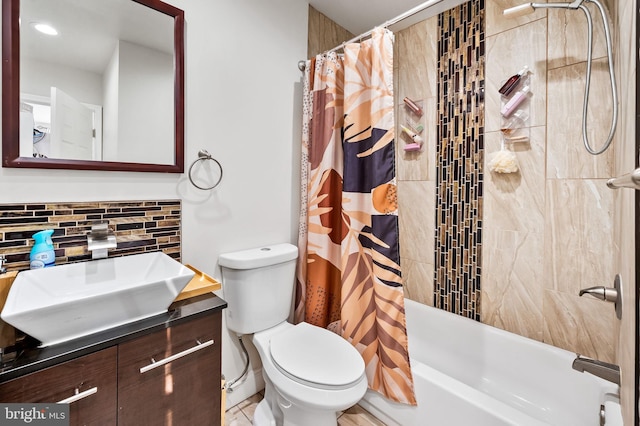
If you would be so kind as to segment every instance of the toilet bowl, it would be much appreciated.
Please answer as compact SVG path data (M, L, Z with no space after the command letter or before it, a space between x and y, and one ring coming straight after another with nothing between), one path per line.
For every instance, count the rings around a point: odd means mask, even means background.
M337 412L355 405L364 395L368 386L362 356L345 340L328 330L305 323L298 324L282 323L270 329L254 334L253 341L261 358L266 384L273 395L265 395L264 404L268 405L277 424L306 425L336 425Z
M354 405L364 396L367 386L364 361L358 351L342 337L326 329L303 322L295 325L287 322L293 291L297 248L287 243L221 255L218 262L222 269L222 282L225 298L228 304L226 315L228 329L240 334L253 334L252 340L261 358L263 376L265 380L265 397L259 404L254 415L253 425L262 426L332 426L337 424L337 413Z

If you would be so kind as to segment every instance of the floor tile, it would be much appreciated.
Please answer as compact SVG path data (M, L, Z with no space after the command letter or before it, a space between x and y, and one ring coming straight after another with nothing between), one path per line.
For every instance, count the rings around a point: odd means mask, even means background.
M244 401L246 404L242 409L242 411L247 418L252 421L256 409L258 404L264 397L260 394L256 394Z
M385 426L385 423L382 422L358 405L355 405L344 412L338 419L338 426Z
M225 412L225 426L251 426L251 421L249 420L238 406L235 406Z

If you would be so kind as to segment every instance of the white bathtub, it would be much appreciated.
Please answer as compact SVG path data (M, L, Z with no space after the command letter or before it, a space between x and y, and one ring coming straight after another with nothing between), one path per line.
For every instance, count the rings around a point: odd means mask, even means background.
M618 395L618 386L587 373L581 373L570 368L576 354L406 299L405 304L411 362L418 406L409 406L391 402L369 389L359 404L388 425L415 426L431 425L444 426L472 425L477 426L499 426L503 425L524 426L556 425L561 426L599 426L601 405L606 405L606 426L622 425Z

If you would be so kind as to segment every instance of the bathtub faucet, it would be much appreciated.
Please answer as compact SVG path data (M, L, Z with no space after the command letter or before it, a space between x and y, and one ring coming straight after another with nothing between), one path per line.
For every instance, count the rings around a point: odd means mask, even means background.
M582 357L580 354L576 354L577 356L571 365L573 369L580 372L587 372L610 382L620 385L620 370L619 366L601 361Z

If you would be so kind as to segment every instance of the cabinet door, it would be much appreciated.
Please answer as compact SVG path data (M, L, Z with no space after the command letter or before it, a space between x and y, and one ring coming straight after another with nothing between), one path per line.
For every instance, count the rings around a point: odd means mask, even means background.
M0 402L9 403L55 403L75 396L76 401L70 402L70 425L116 425L117 389L117 347L112 347L12 380L0 385Z
M151 334L120 345L118 351L118 426L158 425L187 425L191 426L220 424L220 397L221 357L220 353L221 331L221 311Z

